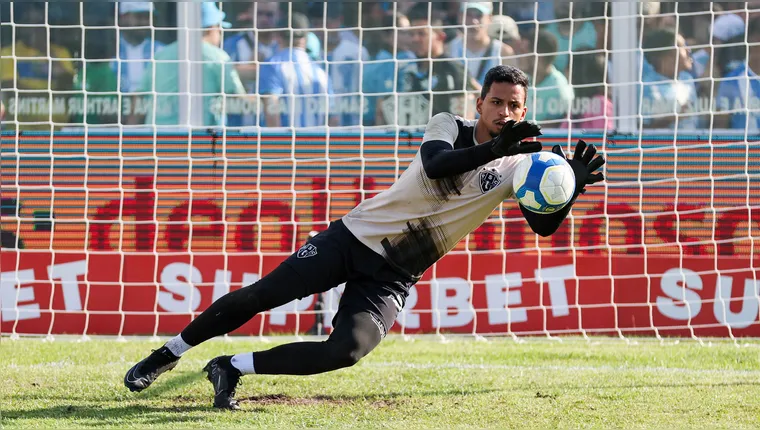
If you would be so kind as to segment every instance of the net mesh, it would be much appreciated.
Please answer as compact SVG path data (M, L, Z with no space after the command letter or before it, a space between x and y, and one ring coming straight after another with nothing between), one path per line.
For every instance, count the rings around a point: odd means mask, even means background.
M358 203L391 186L417 153L426 121L443 110L474 119L485 72L498 63L518 66L529 78L527 117L543 125L545 149L557 144L570 152L579 138L596 145L606 158L606 182L589 188L559 231L548 239L533 235L513 201L505 201L486 221L425 275L412 291L393 331L405 334L542 335L757 336L760 295L757 271L760 146L757 127L760 22L757 3L506 3L238 3L0 3L0 74L5 113L0 144L1 217L0 326L3 334L172 335L222 294L252 283ZM325 294L307 297L256 317L233 334L252 335L329 333L343 285Z

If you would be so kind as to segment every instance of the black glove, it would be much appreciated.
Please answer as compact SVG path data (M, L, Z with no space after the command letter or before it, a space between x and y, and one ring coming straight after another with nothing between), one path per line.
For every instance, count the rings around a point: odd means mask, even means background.
M579 138L572 159L567 159L574 172L576 183L576 194L585 193L585 186L605 180L602 172L596 173L592 173L605 164L605 160L601 155L595 158L597 150L593 144L587 146L586 142ZM564 153L559 145L555 145L552 149L552 153L565 157Z
M517 122L513 120L509 120L503 127L499 135L493 141L491 148L493 153L500 157L507 156L513 156L517 154L538 152L542 150L542 146L540 142L536 141L521 142L525 139L542 135L540 126L532 122L525 121Z

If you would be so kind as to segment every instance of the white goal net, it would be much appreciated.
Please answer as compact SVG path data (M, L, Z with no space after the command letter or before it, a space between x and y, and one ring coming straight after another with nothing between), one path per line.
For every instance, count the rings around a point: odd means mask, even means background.
M530 76L527 118L541 123L545 150L557 143L570 152L579 138L596 145L606 158L605 182L589 187L559 231L548 239L533 235L513 201L505 201L488 220L431 269L413 289L392 331L404 334L682 336L759 337L760 105L760 4L732 2L393 3L321 2L266 3L134 2L0 2L0 76L4 114L0 145L0 228L0 329L3 335L174 335L221 295L254 282L359 202L390 186L415 156L428 118L444 110L475 119L475 105L486 70L499 63L516 65ZM329 333L343 285L331 291L299 300L256 317L232 334L251 335Z

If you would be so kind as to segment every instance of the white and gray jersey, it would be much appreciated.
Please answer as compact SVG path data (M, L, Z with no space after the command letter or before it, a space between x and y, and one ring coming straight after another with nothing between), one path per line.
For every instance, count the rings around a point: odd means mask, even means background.
M431 179L426 175L419 150L409 167L390 188L361 203L342 218L345 225L361 242L382 256L392 265L406 274L418 278L433 264L456 246L458 242L483 223L501 202L513 196L512 179L515 167L526 155L498 158L471 171L441 179ZM443 141L451 144L453 149L468 148L478 144L474 136L476 121L463 119L448 113L441 113L434 116L427 125L422 143L429 141Z

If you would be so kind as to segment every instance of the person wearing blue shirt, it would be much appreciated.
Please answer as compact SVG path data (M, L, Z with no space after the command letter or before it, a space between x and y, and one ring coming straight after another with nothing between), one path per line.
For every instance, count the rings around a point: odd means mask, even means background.
M478 82L482 82L488 70L495 66L503 63L505 58L514 55L512 48L498 39L492 38L489 32L489 27L492 22L493 6L491 2L468 2L461 5L464 16L465 34L460 35L448 44L448 55L452 58L462 62L470 76Z
M365 105L364 126L384 125L385 121L381 111L380 104L384 97L390 95L401 87L401 81L403 74L410 64L409 60L417 58L408 48L408 35L405 31L401 30L410 26L409 18L400 13L384 15L381 27L388 28L397 27L398 31L388 29L375 31L373 36L368 38L367 48L372 60L364 64L364 78L362 84L362 90L364 94L382 94L382 96L366 96L364 101ZM397 53L394 59L394 45Z
M153 74L154 55L166 46L162 43L155 39L150 28L151 24L151 16L155 10L154 5L150 2L122 2L118 3L120 13L118 23L120 28L117 54L118 58L111 63L112 70L119 76L121 93L131 93L137 91L145 74Z
M332 114L332 89L326 72L306 54L307 30L310 26L308 19L305 15L295 12L292 16L290 28L281 32L282 41L290 41L292 36L292 48L286 48L279 51L266 63L261 66L258 92L263 98L265 127L294 127L298 128L336 126L338 118Z
M555 12L556 18L560 21L547 24L544 28L556 37L558 47L558 51L553 64L557 70L566 75L569 67L570 59L570 53L584 50L597 48L597 32L592 22L587 20L580 20L587 17L590 11L589 6L582 2L572 2L572 19L570 11L571 2L555 2Z
M749 66L746 59L746 45L744 45L744 35L742 34L726 42L726 46L720 46L715 49L717 63L721 69L716 100L716 110L722 112L714 116L714 128L728 128L751 134L757 134L760 129L760 116L758 110L760 106L760 81L757 75Z
M679 130L695 130L699 125L697 91L695 82L686 72L691 70L693 62L683 37L670 28L662 28L645 34L643 44L645 60L642 64L642 99L640 104L643 117L643 124L649 128L674 128L677 117Z

